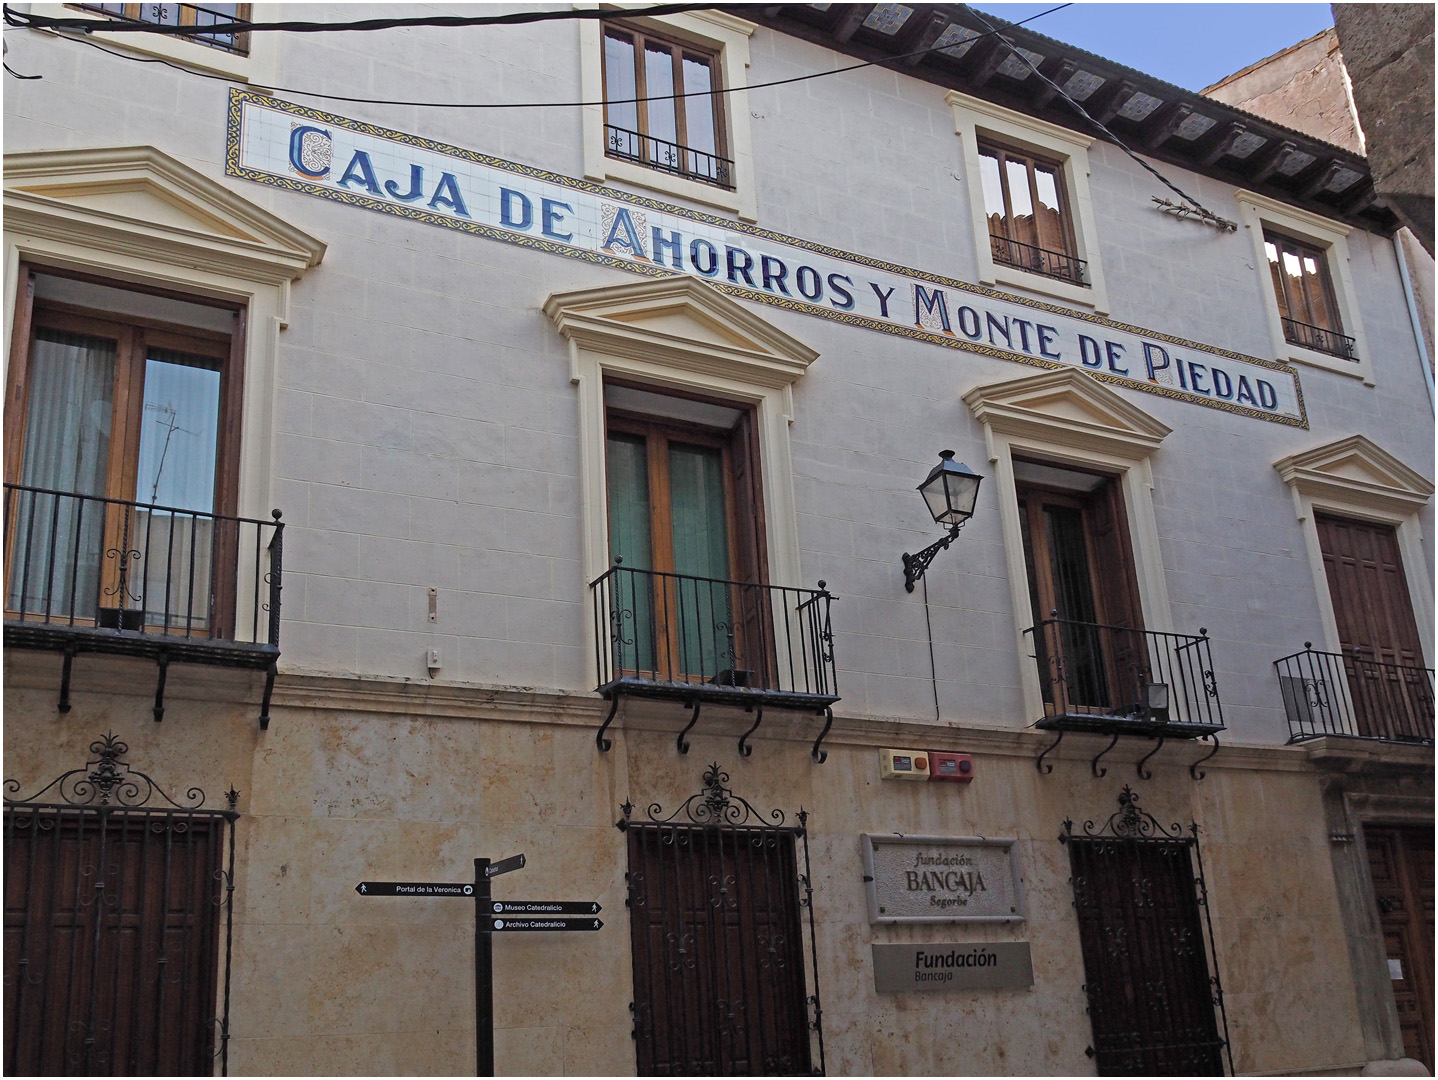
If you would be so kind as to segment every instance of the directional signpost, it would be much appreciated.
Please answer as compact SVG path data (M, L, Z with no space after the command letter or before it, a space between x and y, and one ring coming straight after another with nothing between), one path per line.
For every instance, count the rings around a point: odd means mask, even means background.
M603 907L592 901L494 901L491 896L491 878L525 867L525 855L519 854L497 862L484 859L474 859L475 881L471 883L364 881L355 886L356 892L362 896L447 897L474 898L476 913L476 940L475 951L477 1076L494 1076L492 943L494 933L550 931L597 931L604 925L597 916Z

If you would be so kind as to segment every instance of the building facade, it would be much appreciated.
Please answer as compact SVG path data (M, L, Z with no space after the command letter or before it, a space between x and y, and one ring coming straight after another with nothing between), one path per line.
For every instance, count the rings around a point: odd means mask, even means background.
M818 5L306 33L258 29L199 40L47 21L113 18L103 7L29 4L8 43L5 109L6 547L6 1068L10 1071L460 1074L491 1053L496 1073L1356 1073L1373 1063L1432 1058L1433 412L1386 210L1359 155L958 6ZM491 9L241 5L257 21L495 15ZM480 910L486 889L496 902L572 902L577 912ZM499 921L569 917L572 927L513 933ZM1138 152L1127 155L1071 109L1074 101ZM179 5L180 25L202 25L222 15ZM525 864L491 880L483 867L521 853Z

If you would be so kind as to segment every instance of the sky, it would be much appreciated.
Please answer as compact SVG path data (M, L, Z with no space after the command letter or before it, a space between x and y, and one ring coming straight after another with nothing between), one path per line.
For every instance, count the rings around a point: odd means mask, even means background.
M1248 65L1333 25L1331 9L1327 3L1100 3L1078 2L1026 24L1029 29L1097 54L1195 92ZM1055 7L1055 3L987 3L980 1L971 6L1014 23Z

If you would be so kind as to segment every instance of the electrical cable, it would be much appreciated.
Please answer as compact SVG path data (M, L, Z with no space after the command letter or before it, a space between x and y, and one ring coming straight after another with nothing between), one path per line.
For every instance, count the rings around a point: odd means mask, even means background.
M937 676L934 643L927 587L927 578L921 576L926 624L931 665L931 679L933 690L936 723L941 719L937 681Z
M87 18L46 16L13 10L8 4L3 7L4 21L12 27L86 33L101 29L106 33L136 32L179 37L205 37L253 32L281 31L295 33L369 31L412 27L458 27L529 24L549 21L623 18L637 16L656 16L712 8L712 3L689 2L662 4L630 9L592 9L522 12L483 16L419 16L407 18L384 18L333 23L294 20L264 23L236 19L208 25L147 23L139 20L114 20L108 25Z
M1131 149L1107 127L1087 112L1081 104L1066 93L1061 87L1046 76L1031 62L1027 56L977 12L970 8L970 13L1006 47L1036 75L1110 141L1167 187L1204 215L1219 221L1225 220L1205 207L1194 198L1188 195Z
M954 47L946 45L917 50L876 61L866 61L844 67L751 85L689 92L653 97L573 102L471 103L421 101L367 98L326 93L273 85L263 86L271 92L349 103L431 108L446 108L475 110L596 107L656 100L666 101L699 96L725 95L791 84L897 62ZM83 43L109 55L139 63L156 64L199 77L228 83L238 81L230 76L202 71L163 58L136 56L105 47L87 36L73 37L60 32L62 39ZM1066 2L1040 12L1014 25L1030 22L1072 5ZM973 42L990 35L986 33L969 40Z

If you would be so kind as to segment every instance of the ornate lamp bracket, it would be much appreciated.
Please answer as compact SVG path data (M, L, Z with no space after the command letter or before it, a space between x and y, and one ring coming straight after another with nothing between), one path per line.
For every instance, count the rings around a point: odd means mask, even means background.
M902 559L904 570L906 591L912 593L916 584L922 577L938 553L948 548L956 538L963 525L962 521L953 527L944 537L915 554L904 553Z

